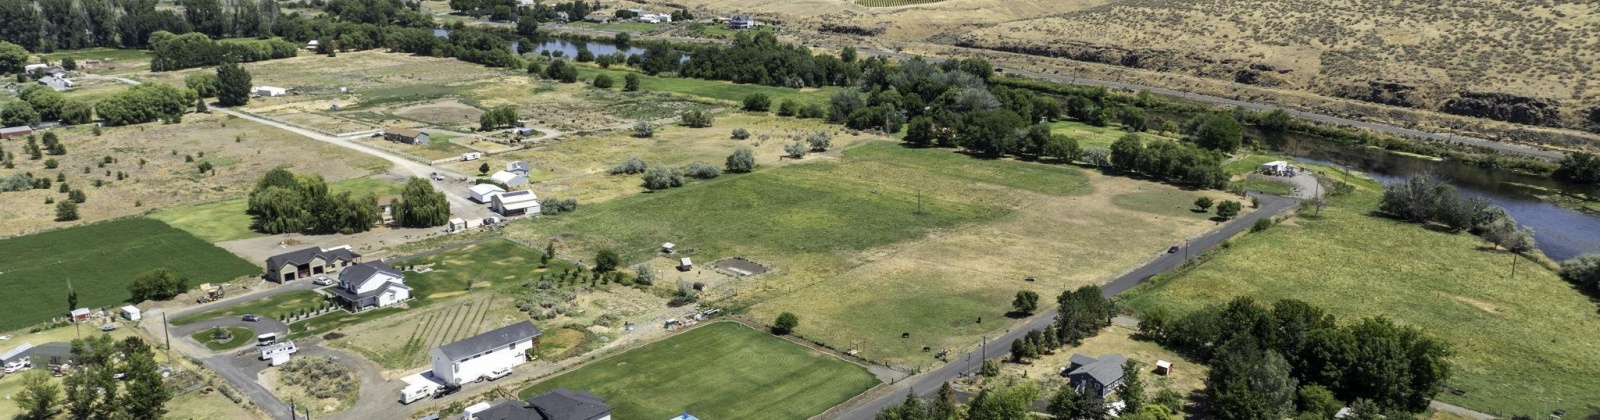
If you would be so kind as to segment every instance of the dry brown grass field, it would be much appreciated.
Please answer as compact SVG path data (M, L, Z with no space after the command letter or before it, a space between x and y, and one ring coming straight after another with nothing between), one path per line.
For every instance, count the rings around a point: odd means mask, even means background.
M1141 378L1144 382L1146 395L1154 397L1164 387L1185 396L1204 388L1204 381L1209 369L1205 365L1192 362L1184 357L1153 342L1134 339L1137 329L1118 325L1114 325L1101 331L1098 335L1084 340L1081 345L1064 347L1053 354L1037 358L1027 364L1002 363L1001 376L991 381L1004 381L1016 378L1033 378L1041 380L1047 389L1066 385L1066 378L1059 375L1061 370L1070 365L1069 359L1072 354L1079 353L1095 357L1117 354L1141 364ZM1162 360L1173 362L1173 368L1169 375L1157 375L1154 370L1156 362Z
M287 166L299 173L323 175L329 182L370 174L388 168L385 161L258 124L218 114L192 114L177 124L150 123L132 126L104 128L101 136L94 136L88 126L53 129L68 151L62 156L45 155L41 160L30 160L20 152L14 169L0 169L0 177L23 172L52 179L51 188L0 193L0 235L8 236L143 213L162 208L211 202L245 195L261 175L274 167ZM59 191L58 175L72 188L84 190L88 200L79 206L80 221L55 223L55 204L45 204L46 198L63 201L68 195ZM4 140L6 151L21 152L24 139ZM202 162L212 163L215 173L200 174L197 167ZM60 165L55 169L45 168L47 159L54 159Z
M1133 81L1233 97L1246 85L1409 108L1439 111L1537 126L1600 129L1600 92L1593 88L1595 65L1600 62L1600 3L1573 0L1518 2L1495 0L1400 2L1361 0L1298 2L1251 0L1028 0L1004 3L992 0L957 0L887 7L868 7L844 0L760 1L696 0L689 4L717 11L750 12L799 31L790 33L810 40L827 25L883 32L874 36L837 36L833 43L902 48L919 42L1028 53L1042 59L1074 60L1204 79L1218 83L1203 90L1151 75L1129 74ZM1374 110L1346 109L1356 115L1383 116ZM1116 80L1096 71L1074 73Z

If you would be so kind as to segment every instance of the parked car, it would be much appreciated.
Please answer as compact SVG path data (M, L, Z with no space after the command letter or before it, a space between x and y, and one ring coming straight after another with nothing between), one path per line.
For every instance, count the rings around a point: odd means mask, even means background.
M253 314L245 314L242 318L243 321L252 322L256 322L260 319L257 315Z
M1167 253L1171 254L1179 252L1180 248L1179 246L1171 246L1167 251Z
M313 280L313 284L320 286L328 286L334 284L333 280L327 277L319 277Z
M435 392L434 397L435 399L444 397L455 393L461 390L461 385L452 385L448 384L441 387Z
M118 328L118 325L113 323L114 324L109 324L103 325L99 330L103 331L107 332L112 331Z
M498 370L493 371L486 375L486 378L490 381L494 381L498 379L503 378L510 375L514 370L510 367L506 367Z
M4 370L5 373L13 373L31 368L31 362L25 358L5 365Z

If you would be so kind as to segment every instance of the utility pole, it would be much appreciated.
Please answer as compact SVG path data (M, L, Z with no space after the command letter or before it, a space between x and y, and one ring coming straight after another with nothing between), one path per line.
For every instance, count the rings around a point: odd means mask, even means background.
M163 327L165 339L165 353L170 364L172 361L170 354L171 347L170 342L170 325L167 319L167 315L165 311L162 312Z
M1514 280L1515 278L1516 264L1518 259L1519 259L1517 254L1513 252L1512 254L1513 258L1513 262L1511 266L1512 267L1511 272L1511 279Z

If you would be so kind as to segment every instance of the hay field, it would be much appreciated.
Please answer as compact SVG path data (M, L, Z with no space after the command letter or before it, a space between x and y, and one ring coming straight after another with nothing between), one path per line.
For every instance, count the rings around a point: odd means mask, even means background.
M705 325L625 353L593 362L520 391L518 397L526 398L560 387L591 392L605 399L617 418L638 419L669 418L686 411L702 418L777 418L798 419L813 416L878 384L878 380L864 368L733 322L720 322Z
M386 170L389 162L262 125L219 114L188 114L180 124L150 124L104 128L102 136L94 136L88 126L53 129L67 149L65 156L46 155L40 160L30 160L20 153L14 169L0 169L0 177L29 171L36 177L51 177L52 188L0 193L0 235L15 235L132 215L159 209L203 203L244 196L262 174L275 167L287 166L298 173L321 175L331 182ZM59 201L67 197L58 190L62 182L85 192L87 201L79 205L80 222L55 222L55 204L45 204L46 197ZM215 173L199 174L197 167L202 161L213 164ZM7 140L6 150L20 152L22 140ZM46 169L46 159L55 159L59 165L57 169Z
M1370 215L1377 202L1377 192L1362 191L1355 196L1338 199L1317 218L1302 218L1238 240L1231 248L1191 271L1134 289L1124 301L1138 310L1162 308L1177 314L1247 295L1264 302L1292 297L1324 308L1350 323L1361 317L1386 316L1399 324L1416 326L1453 345L1455 373L1447 385L1464 390L1464 395L1441 393L1437 399L1503 417L1562 409L1575 413L1590 413L1594 395L1600 395L1600 381L1585 372L1600 367L1600 321L1596 314L1596 303L1573 289L1550 270L1527 260L1519 262L1515 279L1510 277L1512 255L1482 248L1482 240L1467 234L1445 234L1416 225Z
M890 142L872 142L846 151L836 160L775 168L747 175L732 175L678 189L631 196L582 208L577 214L508 227L508 234L538 242L556 236L581 256L605 246L621 252L630 263L648 259L663 241L694 249L693 258L704 262L737 255L773 265L775 273L731 284L734 306L753 305L751 317L765 321L783 311L794 311L804 319L797 334L840 348L856 348L868 359L918 365L922 346L957 347L977 344L978 336L1006 328L1010 297L1025 288L1052 296L1069 287L1104 281L1212 224L1186 209L1199 193L1129 179L1105 177L1070 167L999 160L978 160L944 150L909 149ZM1134 202L1168 195L1175 198L1139 207L1153 212L1119 207L1114 197L1143 193ZM901 332L912 332L914 340L901 340ZM1025 276L1038 276L1037 282L1023 282ZM920 191L923 214L917 214Z

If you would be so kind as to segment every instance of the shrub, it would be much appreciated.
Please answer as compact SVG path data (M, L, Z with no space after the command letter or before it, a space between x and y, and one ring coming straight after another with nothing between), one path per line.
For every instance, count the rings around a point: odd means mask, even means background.
M726 171L732 173L747 173L752 171L757 166L751 148L740 147L727 157L725 164Z
M614 84L614 80L608 75L604 74L600 74L595 77L592 84L594 88L606 89L610 89Z
M690 178L701 179L710 179L715 178L720 175L720 170L713 166L703 162L696 161L686 166L682 172Z
M743 128L736 128L732 131L731 138L738 140L744 140L749 138L751 134L747 129Z
M643 121L638 121L632 128L634 137L643 138L651 138L654 134L654 127L649 122Z
M783 147L788 157L798 159L803 158L807 151L807 148L799 142L795 142Z
M659 190L680 187L684 184L682 173L678 169L661 165L655 165L647 169L642 176L643 183L646 188L650 190Z
M1270 228L1274 224L1270 218L1263 218L1257 220L1252 226L1250 230L1252 233L1265 231Z
M820 130L807 137L806 141L812 152L824 152L831 147L831 136L825 131Z
M766 94L760 93L753 93L746 96L743 101L743 110L753 112L767 112L770 108L771 100Z
M786 335L792 332L798 325L800 320L798 316L790 312L784 312L778 316L771 328L773 333L780 335Z
M777 110L777 115L784 117L791 117L796 115L800 111L800 107L799 103L791 99L789 100L785 100L781 102Z
M637 156L632 156L626 161L614 167L610 170L610 174L614 175L629 174L641 174L649 167L644 160Z
M713 117L708 113L698 110L694 110L683 113L680 117L681 123L685 126L695 128L699 128L710 127L713 123Z

